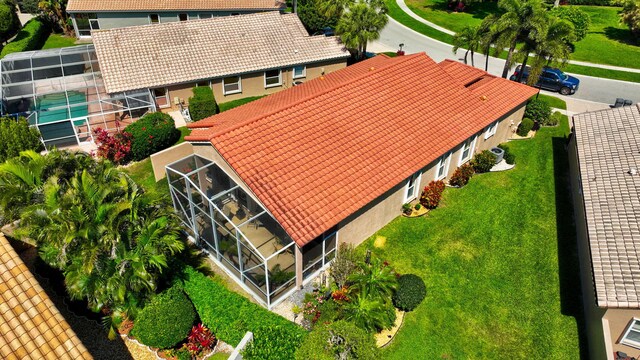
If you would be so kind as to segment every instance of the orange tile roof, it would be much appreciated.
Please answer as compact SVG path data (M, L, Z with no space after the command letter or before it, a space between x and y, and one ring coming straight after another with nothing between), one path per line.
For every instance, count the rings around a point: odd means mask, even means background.
M414 173L523 103L538 91L534 88L493 76L459 63L447 61L437 64L425 53L395 58L376 57L237 108L190 125L194 130L188 141L210 141L295 241L302 246L405 180Z
M120 12L143 11L172 11L205 10L213 11L218 10L283 10L286 6L285 1L273 0L167 0L69 0L67 7L67 12L94 12L109 11Z
M66 321L59 312L40 285L2 233L0 233L0 359L57 359L62 360L89 359L93 358Z

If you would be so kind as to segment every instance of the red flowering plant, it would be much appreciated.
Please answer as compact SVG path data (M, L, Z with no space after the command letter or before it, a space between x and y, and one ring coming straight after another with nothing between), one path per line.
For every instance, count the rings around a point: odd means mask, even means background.
M348 291L349 291L348 287L344 286L343 287L332 292L332 299L336 302L340 303L343 302L347 302L351 300L348 296Z
M97 155L102 158L109 160L116 164L125 164L130 160L131 142L131 135L126 132L118 132L111 134L107 131L101 128L97 128L94 132L96 136L95 141L98 147L97 150Z
M304 318L314 324L317 322L321 315L321 311L319 309L319 305L323 304L324 300L321 294L309 293L305 295L305 300L302 311Z
M213 349L216 344L217 340L215 336L211 332L208 328L201 323L199 323L193 327L188 337L188 341L185 345L187 349L191 354L192 356L196 356L200 354L204 351Z
M462 187L466 185L474 174L474 170L471 165L467 163L468 164L464 164L456 169L449 182L453 186Z
M436 181L432 181L424 188L422 193L420 197L420 204L429 209L435 209L438 205L441 199L443 192L445 188L445 183L441 180Z

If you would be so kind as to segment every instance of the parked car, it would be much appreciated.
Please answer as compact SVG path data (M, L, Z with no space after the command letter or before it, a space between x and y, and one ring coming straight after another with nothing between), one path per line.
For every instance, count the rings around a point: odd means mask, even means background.
M312 36L321 35L329 36L333 36L335 35L335 31L333 28L329 27L324 27L323 29L319 30L312 34Z
M572 76L568 75L556 68L544 67L542 72L535 86L546 90L557 91L564 95L574 94L578 89L580 80ZM518 65L513 75L510 76L510 80L517 81L521 69L521 65ZM524 71L521 82L526 83L531 69L528 65Z

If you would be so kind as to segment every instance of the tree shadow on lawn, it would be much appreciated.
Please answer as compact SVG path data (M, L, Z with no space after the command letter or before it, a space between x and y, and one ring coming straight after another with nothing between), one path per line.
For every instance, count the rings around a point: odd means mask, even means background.
M462 13L470 14L474 18L479 19L483 19L489 15L493 14L500 15L501 11L497 6L497 2L473 2L470 4L465 4L465 9ZM453 16L456 14L452 9L455 8L456 2L454 2L452 7L449 6L449 1L437 1L431 4L422 6L425 9L429 9L433 11L442 11L447 12ZM462 1L464 4L464 0Z
M556 216L558 247L558 261L560 286L561 314L575 317L579 335L580 357L584 360L588 359L588 351L587 338L584 331L586 327L583 306L577 241L569 174L569 165L567 147L568 141L567 137L553 137L552 141L554 165Z
M604 33L607 38L627 45L636 46L640 46L640 42L638 39L634 38L631 32L628 28L626 29L622 29L609 26L604 29Z

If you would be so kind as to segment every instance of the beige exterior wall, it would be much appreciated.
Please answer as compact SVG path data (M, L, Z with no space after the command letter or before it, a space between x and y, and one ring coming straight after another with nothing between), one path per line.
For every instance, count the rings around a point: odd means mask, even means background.
M282 85L265 88L264 75L264 71L241 75L241 93L226 95L223 92L223 78L211 79L211 84L217 104L223 103L248 97L267 95L292 87L294 81L307 81L332 72L346 67L346 59L335 60L310 64L306 65L306 77L293 79L293 72L291 67L282 69ZM192 89L198 82L174 85L167 87L169 94L169 106L158 110L165 112L177 110L178 107L175 103L175 97L179 98L184 104L188 105L188 100L192 95ZM203 80L203 82L209 82L209 80Z
M193 146L189 142L184 142L180 144L169 148L151 155L150 157L155 178L156 182L166 177L165 167L169 164L188 156L193 154Z
M374 201L339 223L339 242L357 246L401 214L401 208L404 202L407 181L403 181ZM488 139L484 139L485 129L478 133L475 146L474 153L489 149L509 139L524 114L524 104L500 119L496 133ZM437 166L440 159L436 159L421 170L421 176L418 194L430 181L435 180ZM451 152L447 174L445 180L449 178L458 166L463 144L459 144Z
M615 352L620 351L626 353L630 356L640 358L640 349L619 343L622 338L633 318L640 319L640 309L625 309L611 308L606 310L606 312L603 318L603 326L605 329L605 340L610 344L611 348L610 354L612 359Z

